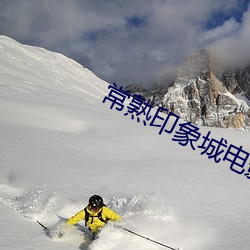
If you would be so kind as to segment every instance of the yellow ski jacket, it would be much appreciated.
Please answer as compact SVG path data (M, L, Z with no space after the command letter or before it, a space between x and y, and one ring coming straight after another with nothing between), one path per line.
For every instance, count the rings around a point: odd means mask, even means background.
M112 210L109 208L105 206L103 206L99 211L95 212L91 211L88 207L85 208L89 214L89 216L88 221L85 221L86 224L92 233L95 233L107 223L103 222L109 220L121 222L121 217ZM85 210L83 209L73 216L67 221L67 225L68 224L74 225L75 224L81 220L85 220ZM105 221L103 221L98 218L98 216L100 213L101 210L101 217L103 220Z

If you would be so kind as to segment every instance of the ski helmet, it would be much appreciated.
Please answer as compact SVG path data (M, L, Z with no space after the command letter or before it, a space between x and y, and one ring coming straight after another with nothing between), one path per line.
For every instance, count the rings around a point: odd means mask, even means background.
M103 207L104 204L103 201L102 197L98 195L95 195L91 196L89 200L89 204L90 208L94 210L98 210Z

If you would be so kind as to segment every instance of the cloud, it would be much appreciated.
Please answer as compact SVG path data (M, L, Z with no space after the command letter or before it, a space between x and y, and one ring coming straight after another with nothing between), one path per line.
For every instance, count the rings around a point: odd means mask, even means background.
M200 41L201 44L210 44L214 42L218 41L226 37L230 36L238 31L240 27L240 25L233 17L228 20L225 20L223 24L222 25L212 29L204 31L204 34L201 36Z
M242 22L237 24L238 27L234 29L229 33L220 39L215 40L214 42L210 44L210 51L212 52L214 59L219 65L223 65L225 67L244 67L250 64L250 58L249 54L250 48L250 9L243 14ZM224 30L228 29L226 28L227 24L225 24L219 29Z
M235 18L231 17L235 11L239 9L239 1L235 0L199 0L182 0L178 1L172 0L130 0L126 1L120 0L74 0L70 1L64 0L53 0L35 1L29 0L15 1L1 0L0 5L0 33L10 36L21 42L42 46L48 49L60 52L78 61L102 78L110 82L115 82L124 86L130 83L141 83L148 86L158 81L164 81L173 67L186 57L202 47L211 45L216 53L220 52L223 46L233 47L245 38L249 38L247 11L241 23ZM213 29L207 29L207 25L215 17L214 13L221 14L228 18L221 24L216 25L216 19ZM242 48L247 48L246 43ZM238 34L237 38L232 34Z

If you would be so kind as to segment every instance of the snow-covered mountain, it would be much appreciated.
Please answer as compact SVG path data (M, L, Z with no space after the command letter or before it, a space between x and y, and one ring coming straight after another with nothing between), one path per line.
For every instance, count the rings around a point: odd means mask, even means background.
M22 45L8 37L0 36L0 203L1 221L0 248L6 250L21 249L54 249L111 250L164 249L158 245L109 225L102 231L99 238L92 243L85 235L86 229L84 222L66 231L63 239L49 239L35 220L38 220L53 229L56 223L65 223L57 215L68 218L83 208L87 204L89 196L96 193L102 195L106 204L122 216L123 226L145 236L175 248L180 247L186 250L248 250L250 245L249 236L249 169L249 158L243 167L238 166L243 163L238 158L238 164L230 168L231 162L227 158L216 163L209 148L210 155L197 145L203 145L203 138L209 131L214 144L222 139L222 144L219 152L222 159L231 144L249 153L249 132L205 127L197 127L201 135L199 141L193 143L196 149L192 149L190 145L183 146L177 141L172 140L178 131L179 124L171 134L164 132L159 136L160 127L150 126L124 115L125 112L110 108L112 102L102 100L109 94L108 84L97 77L91 72L65 56L39 48ZM167 123L172 126L174 121L171 117ZM163 119L167 115L160 113ZM155 110L150 114L154 116Z
M208 50L204 49L186 59L184 63L180 65L177 71L177 75L175 81L169 86L154 87L154 89L141 91L138 87L135 90L133 85L125 88L132 91L130 92L140 94L151 100L153 106L161 106L176 114L186 121L191 121L195 124L212 127L234 128L241 129L248 129L250 125L250 110L248 105L250 102L247 98L249 98L250 81L249 80L249 68L235 71L231 71L224 73L218 72L213 67Z

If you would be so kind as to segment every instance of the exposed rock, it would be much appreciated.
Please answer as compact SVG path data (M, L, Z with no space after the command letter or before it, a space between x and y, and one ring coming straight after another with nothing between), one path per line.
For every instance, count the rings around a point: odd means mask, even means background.
M250 100L250 66L247 67L243 69L229 70L226 72L219 74L218 72L218 79L220 79L225 85L229 92L235 94L240 93L249 100Z
M171 87L167 86L155 87L147 91L142 88L131 88L131 94L136 89L136 92L151 100L151 106L161 106L176 114L186 121L190 121L195 124L207 126L242 129L247 129L250 125L250 110L246 102L237 98L232 94L241 93L246 97L250 97L250 67L244 70L233 71L221 74L215 74L211 68L209 54L207 50L203 49L186 60L177 70L177 76Z

